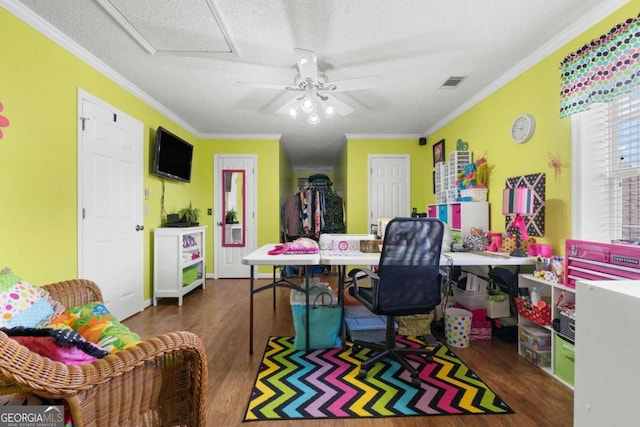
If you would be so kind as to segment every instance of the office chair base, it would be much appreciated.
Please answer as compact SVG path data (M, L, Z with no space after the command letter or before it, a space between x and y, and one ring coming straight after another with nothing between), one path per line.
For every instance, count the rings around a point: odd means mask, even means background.
M405 355L416 355L421 357L427 363L433 362L433 355L439 348L442 345L436 341L433 343L435 339L430 337L432 339L426 340L429 346L433 346L433 348L420 348L390 347L384 344L379 344L355 340L352 347L352 354L355 355L365 348L369 349L377 354L365 361L361 362L361 368L357 377L360 379L366 378L369 370L375 363L388 357L395 359L402 367L410 373L412 379L411 384L415 387L419 387L421 383L419 376L419 372L413 367L405 357Z

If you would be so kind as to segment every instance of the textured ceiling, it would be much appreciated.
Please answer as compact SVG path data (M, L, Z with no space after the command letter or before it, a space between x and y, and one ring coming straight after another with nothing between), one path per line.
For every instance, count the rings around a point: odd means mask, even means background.
M437 128L522 71L625 2L621 0L547 0L525 1L503 0L333 0L22 0L16 1L0 0L0 5L38 27L40 20L29 19L34 13L46 21L49 33L59 32L82 47L80 55L99 58L126 87L133 88L153 104L196 135L206 138L225 137L259 138L279 136L290 160L297 170L331 170L347 137L420 137ZM312 125L302 120L274 113L295 95L290 92L239 85L238 81L292 84L296 73L296 47L317 52L319 67L332 81L382 74L383 82L376 88L338 93L334 96L356 111ZM451 76L467 77L455 90L439 88Z

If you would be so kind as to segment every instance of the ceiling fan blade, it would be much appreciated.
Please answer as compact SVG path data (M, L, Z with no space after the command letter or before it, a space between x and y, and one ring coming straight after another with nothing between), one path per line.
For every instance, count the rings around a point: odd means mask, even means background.
M343 116L350 114L354 111L350 106L333 96L327 94L323 94L323 97L327 97L327 102L334 106L335 112Z
M296 107L300 102L300 101L297 96L292 98L292 99L288 101L277 110L276 109L276 114L290 114L291 109Z
M296 50L299 56L298 57L297 64L300 75L303 81L305 80L309 80L312 82L318 82L318 69L317 58L314 52L298 48Z
M259 82L237 81L237 84L244 86L247 86L257 88L271 89L282 90L287 90L300 91L303 90L294 85L290 84L276 84Z
M382 75L372 75L363 77L348 79L333 81L328 82L323 89L333 92L339 92L361 90L380 86L384 79Z

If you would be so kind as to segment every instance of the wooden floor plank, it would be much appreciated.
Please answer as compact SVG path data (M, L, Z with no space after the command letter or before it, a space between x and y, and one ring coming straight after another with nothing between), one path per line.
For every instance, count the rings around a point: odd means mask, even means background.
M277 310L273 309L273 292L269 290L255 295L254 355L249 355L248 335L249 331L249 285L247 279L207 280L206 289L196 289L185 297L182 307L178 307L176 298L160 299L158 304L124 321L131 329L146 338L170 331L187 330L198 334L204 341L208 360L209 376L207 399L207 426L300 426L311 427L376 426L383 427L440 426L444 427L503 426L552 426L565 427L573 424L573 392L567 387L519 356L515 344L508 344L494 337L491 341L472 341L467 349L452 348L453 352L516 412L510 415L481 415L355 419L252 422L248 424L242 422L248 400L267 341L270 336L294 336L289 299L289 289L276 290ZM335 285L335 275L324 279ZM260 283L268 282L260 278Z

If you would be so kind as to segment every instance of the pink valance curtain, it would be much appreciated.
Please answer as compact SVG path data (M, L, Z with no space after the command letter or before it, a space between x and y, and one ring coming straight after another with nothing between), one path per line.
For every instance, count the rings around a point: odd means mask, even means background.
M636 19L631 18L613 28L606 34L568 55L561 63L561 103L560 114L562 118L575 113L589 109L591 104L599 102L608 102L618 95L631 91L640 84L640 14Z

